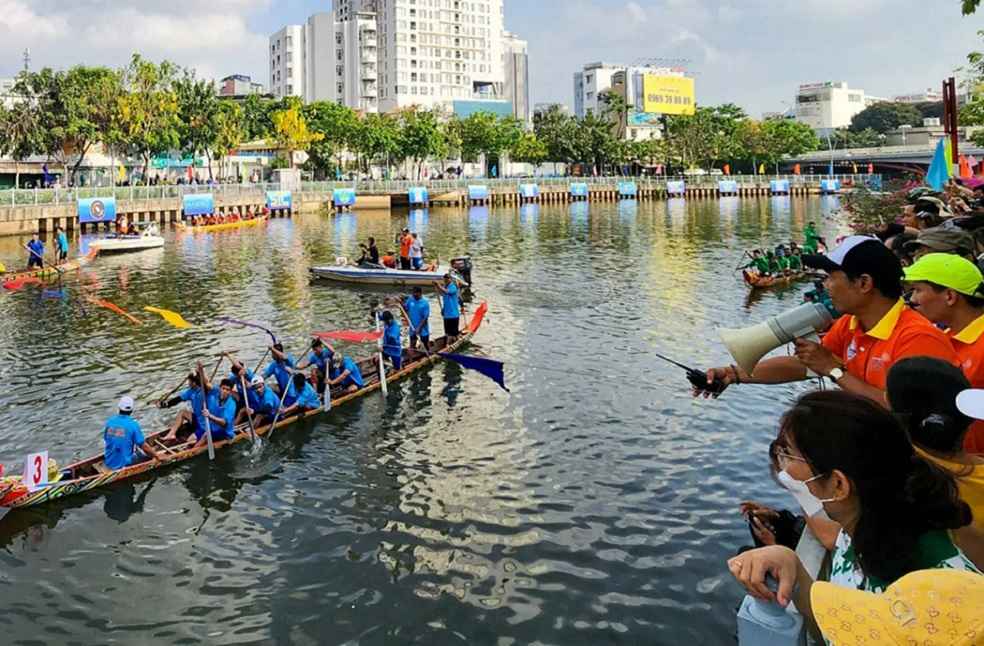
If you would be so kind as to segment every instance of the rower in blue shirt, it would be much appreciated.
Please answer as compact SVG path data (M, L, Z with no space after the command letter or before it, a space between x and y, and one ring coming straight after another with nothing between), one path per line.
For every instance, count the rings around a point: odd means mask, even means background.
M308 381L302 373L293 374L291 385L284 402L285 408L281 416L287 418L293 415L321 409L321 401L314 387Z
M231 439L235 436L236 403L232 395L234 384L230 379L222 379L220 386L218 396L213 398L210 395L208 409L203 413L208 419L213 442ZM207 441L205 429L200 432L196 429L197 446L205 445Z
M28 251L28 259L27 268L30 269L33 267L43 268L44 244L40 240L38 234L33 234L31 240L24 246Z
M450 345L456 341L459 334L460 324L460 313L459 290L458 286L456 282L449 273L444 275L444 284L434 283L436 288L442 294L442 313L444 321L444 329L446 337L446 345Z
M311 350L306 359L297 366L298 371L304 370L307 366L315 366L318 372L317 391L319 394L324 392L325 384L328 378L333 377L334 368L333 361L335 350L330 344L326 344L319 338L314 338L311 345Z
M395 370L400 370L402 366L402 349L401 326L389 310L382 312L381 318L384 328L384 332L382 342L382 355L390 360Z
M429 341L430 337L429 328L430 307L427 299L423 298L421 286L414 286L411 297L407 298L403 306L403 312L409 328L409 349L415 349L419 338L425 352L429 353Z
M236 400L237 410L241 410L246 401L246 394L243 387L243 383L248 388L253 379L254 375L253 371L246 368L244 364L227 353L224 353L229 359L232 365L231 371L228 377L235 385L234 396Z
M342 359L339 375L328 382L330 386L340 385L344 392L354 392L364 387L365 383L358 365L350 357L346 356Z
M237 424L246 421L248 415L252 415L254 427L259 427L272 422L280 406L280 400L266 384L262 376L256 375L250 383L250 391L248 395L248 407L241 410L237 419Z
M132 417L134 406L134 400L128 396L123 396L119 402L118 409L118 414L108 420L104 428L104 463L107 468L115 470L129 466L143 458L138 449L155 460L161 459L158 454L145 439L142 433L140 425Z
M58 251L57 260L59 264L68 260L69 244L64 228L58 225L56 239Z
M189 408L179 412L163 439L165 441L170 441L176 439L180 433L183 438L193 432L197 435L204 432L204 400L203 393L197 373L193 372L187 376L188 388L175 397L168 401L159 403L160 408L169 408L181 402L186 402L190 404ZM215 389L209 395L210 399L219 395Z
M290 355L285 353L282 344L278 342L269 348L273 359L267 367L263 374L264 379L274 376L277 383L276 393L279 395L284 393L284 389L288 387L291 375L290 369L293 369L295 365L294 358Z

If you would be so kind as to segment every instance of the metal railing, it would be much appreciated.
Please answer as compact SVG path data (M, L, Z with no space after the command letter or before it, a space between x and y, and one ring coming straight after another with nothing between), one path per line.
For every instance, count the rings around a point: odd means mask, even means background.
M302 182L299 193L331 194L335 188L355 188L359 194L390 194L405 193L412 187L426 187L432 193L466 190L469 185L485 185L494 193L515 192L520 184L533 183L544 189L566 190L571 183L585 183L593 187L605 186L614 188L621 181L634 181L639 189L665 189L668 181L684 181L689 188L717 188L719 180L734 181L741 187L768 187L770 180L788 180L791 186L819 186L821 180L833 178L841 181L842 186L861 186L879 175L853 175L742 175L720 176L716 175L655 177L614 176L582 177L470 178L430 180L366 180ZM0 208L37 205L74 205L78 199L115 196L118 201L149 201L181 198L187 194L212 193L217 198L262 197L267 190L280 190L280 185L271 183L249 184L179 185L14 189L0 190Z

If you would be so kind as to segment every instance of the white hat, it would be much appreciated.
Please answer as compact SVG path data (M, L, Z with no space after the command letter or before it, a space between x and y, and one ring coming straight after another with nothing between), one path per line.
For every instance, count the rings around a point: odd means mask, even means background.
M256 387L257 386L265 383L265 382L262 376L258 375L254 376L250 383L251 388L252 387Z
M984 389L968 389L959 393L956 398L956 405L958 410L965 415L971 418L979 420L984 420Z
M125 412L129 413L133 411L135 403L132 397L128 396L123 396L119 402L118 408L121 412Z

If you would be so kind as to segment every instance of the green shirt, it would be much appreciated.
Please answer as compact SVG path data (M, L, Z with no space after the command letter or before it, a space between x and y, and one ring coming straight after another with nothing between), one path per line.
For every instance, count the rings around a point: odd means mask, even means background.
M795 270L800 270L802 267L800 256L796 255L791 255L788 259L788 264L790 269Z
M760 257L753 259L752 264L760 273L764 274L769 272L769 264L767 259L763 257Z
M783 271L789 269L790 266L788 257L783 256L778 256L776 261L779 269Z

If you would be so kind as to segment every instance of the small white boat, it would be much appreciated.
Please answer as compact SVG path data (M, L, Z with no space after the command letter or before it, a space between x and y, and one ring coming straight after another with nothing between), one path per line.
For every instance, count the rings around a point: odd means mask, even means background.
M150 224L138 235L120 235L98 239L89 243L89 250L97 250L99 254L134 252L163 247L165 243L164 238L160 236L158 229L155 224Z
M339 257L337 265L311 266L310 271L313 277L335 281L366 285L409 286L428 286L443 280L444 275L450 272L458 279L460 285L467 287L470 283L471 262L468 257L454 258L450 267L438 267L431 271L420 271L393 269L382 267L355 266L348 264L346 259Z

